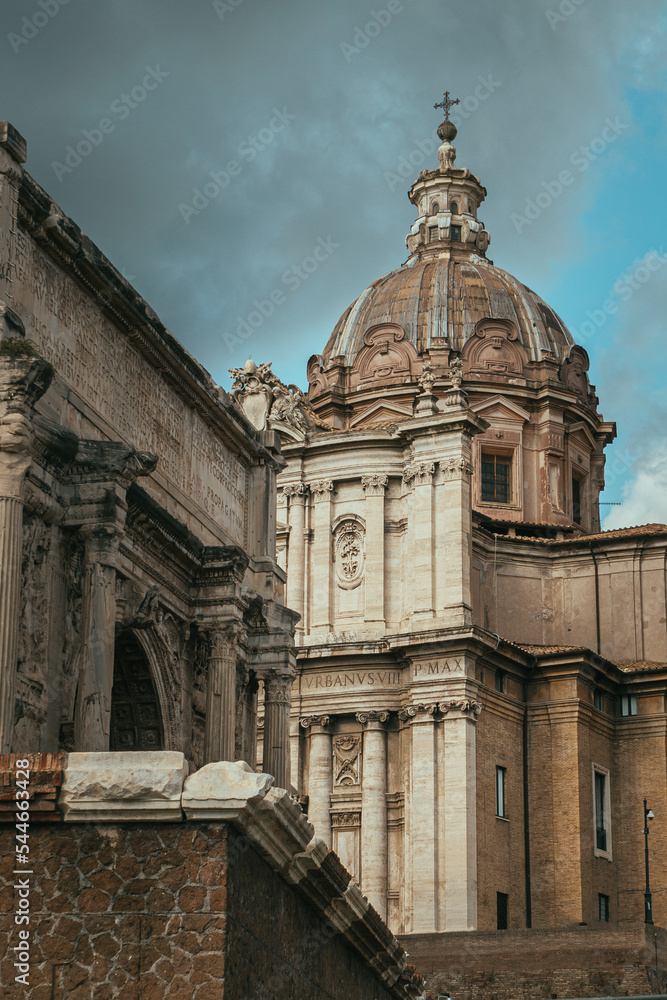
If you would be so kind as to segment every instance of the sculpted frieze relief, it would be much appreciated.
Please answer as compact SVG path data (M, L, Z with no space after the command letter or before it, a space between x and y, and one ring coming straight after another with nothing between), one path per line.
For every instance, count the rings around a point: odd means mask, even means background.
M358 828L361 824L361 816L359 812L342 812L340 813L332 813L331 818L332 826L336 828Z

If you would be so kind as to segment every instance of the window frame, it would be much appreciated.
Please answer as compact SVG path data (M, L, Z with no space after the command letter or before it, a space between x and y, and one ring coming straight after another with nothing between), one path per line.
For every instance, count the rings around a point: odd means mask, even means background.
M516 506L514 495L516 474L515 465L515 449L510 450L489 449L482 442L479 453L479 499L480 503L492 507L511 508ZM495 493L496 487L496 464L499 458L508 468L508 497L507 501L496 499L485 499L483 488L483 465L488 463L492 458L494 467L493 480Z
M593 762L592 767L592 813L593 835L593 849L595 857L599 857L612 861L611 793L610 770ZM604 827L598 828L598 819L597 774L604 779L603 816ZM598 847L598 829L603 829L605 833L605 848Z
M610 896L603 893L598 893L598 918L601 922L610 923ZM606 911L606 915L602 914Z
M626 718L635 717L637 714L637 694L621 694L621 711L620 713L622 718ZM623 711L627 704L628 711Z
M507 768L502 765L495 765L495 800L496 818L505 819L509 818L507 814L506 789L506 782Z
M509 894L497 891L496 895L497 899L497 930L505 930L509 929ZM501 911L504 907L504 926L500 926L501 922ZM502 906L501 905L501 900L503 901Z

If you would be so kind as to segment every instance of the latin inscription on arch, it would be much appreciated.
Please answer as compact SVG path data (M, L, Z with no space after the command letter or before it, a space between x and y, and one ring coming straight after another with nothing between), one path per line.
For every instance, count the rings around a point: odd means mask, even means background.
M401 670L354 670L322 673L310 675L306 674L302 677L302 691L314 691L318 690L369 687L397 686L401 684L402 674Z

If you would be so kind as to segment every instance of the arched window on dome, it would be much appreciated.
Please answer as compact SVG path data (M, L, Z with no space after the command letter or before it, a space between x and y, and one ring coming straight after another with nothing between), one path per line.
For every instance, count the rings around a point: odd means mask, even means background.
M451 205L451 210L452 214L458 214L458 203L456 202L452 202Z
M432 208L432 215L434 215L438 214L439 210L439 204L437 201L433 203Z

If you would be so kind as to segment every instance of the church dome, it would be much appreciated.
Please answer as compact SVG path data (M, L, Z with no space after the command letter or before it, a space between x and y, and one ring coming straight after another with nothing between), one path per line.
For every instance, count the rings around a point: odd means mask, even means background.
M367 333L381 325L394 324L402 328L405 337L421 356L435 347L446 346L459 353L475 335L480 323L491 319L508 321L518 333L517 338L531 361L539 361L546 355L561 363L569 355L574 341L562 320L536 293L476 252L464 252L414 256L404 265L380 278L364 290L340 318L323 351L322 362L326 368L335 357L350 365L365 346Z

